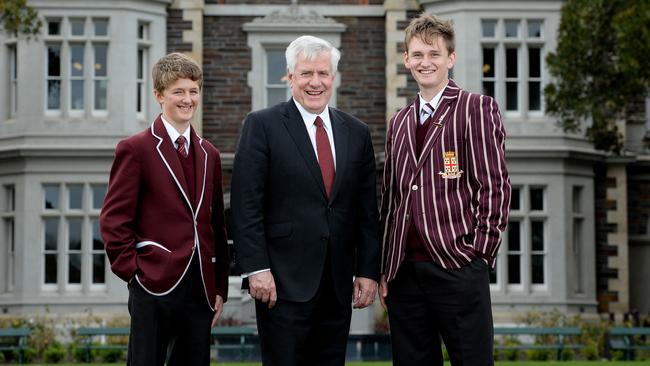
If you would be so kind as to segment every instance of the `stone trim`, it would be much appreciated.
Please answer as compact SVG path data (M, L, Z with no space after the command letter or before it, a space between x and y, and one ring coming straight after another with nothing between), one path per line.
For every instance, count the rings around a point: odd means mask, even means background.
M385 13L384 7L381 5L301 5L299 6L309 12L315 12L324 16L344 16L367 17L383 17ZM248 5L244 4L236 5L216 5L205 5L205 16L264 16L272 12L281 11L286 8L286 5Z

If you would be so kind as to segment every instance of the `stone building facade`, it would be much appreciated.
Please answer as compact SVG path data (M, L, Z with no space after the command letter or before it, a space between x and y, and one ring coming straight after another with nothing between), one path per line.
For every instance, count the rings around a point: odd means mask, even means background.
M491 287L496 322L516 322L516 315L532 310L593 314L612 312L621 314L637 307L643 314L650 311L650 286L647 281L650 258L650 153L641 141L650 129L646 105L640 119L627 122L626 153L616 158L595 150L582 136L564 133L544 111L543 86L551 81L543 59L555 49L562 1L406 0L267 1L225 0L126 0L118 1L29 0L44 21L43 34L32 40L0 34L0 308L8 314L28 314L51 310L68 312L125 313L127 292L123 283L110 273L96 224L117 140L145 128L160 111L151 94L151 64L170 51L185 52L204 65L203 105L193 125L222 151L226 202L229 208L230 174L242 120L248 112L288 99L283 51L290 41L306 33L327 39L343 51L331 104L357 116L370 126L380 174L388 119L417 94L417 87L403 65L403 31L412 17L423 10L453 21L457 32L457 62L451 76L463 89L495 96L501 108L507 130L507 158L514 191L509 229L504 237ZM233 276L228 315L249 322L253 314L250 299L238 291L238 277ZM368 311L355 314L354 331L371 332L374 313Z

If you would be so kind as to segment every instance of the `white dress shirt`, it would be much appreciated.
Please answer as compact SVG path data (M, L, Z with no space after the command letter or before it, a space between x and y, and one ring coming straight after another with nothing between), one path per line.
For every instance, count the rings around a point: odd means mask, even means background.
M301 115L309 136L313 148L317 159L318 159L318 154L316 144L316 134L317 128L315 124L316 117L320 116L323 122L323 125L328 137L330 145L335 169L336 169L336 157L332 126L329 114L328 105L326 105L323 111L319 114L314 114L308 111L299 103L294 98L293 100Z
M178 144L176 141L179 136L183 135L186 141L185 144L186 151L189 153L190 141L190 129L189 124L183 133L181 135L161 114L161 119L174 146L175 150L178 150Z
M442 95L447 85L447 84L429 101L427 101L422 97L420 93L418 93L419 97L419 104L420 108L419 113L420 119L420 123L424 123L427 117L428 119L428 114L423 110L424 104L429 103L434 109L434 113L437 108L440 101Z

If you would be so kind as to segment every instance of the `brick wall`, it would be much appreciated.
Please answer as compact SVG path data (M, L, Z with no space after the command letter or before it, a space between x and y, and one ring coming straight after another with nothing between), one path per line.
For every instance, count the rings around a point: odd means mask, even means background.
M630 166L628 170L628 225L629 235L633 236L638 235L646 235L650 232L648 226L650 214L650 180L641 178L638 175L647 173L647 166Z
M414 100L419 90L416 82L409 71L402 62L398 66L398 75L406 75L407 81L407 86L404 88L398 88L397 96L401 97L405 97L408 103ZM420 10L408 10L406 13L407 19L403 21L398 22L397 26L399 30L405 30L409 24L412 18L415 18L420 12ZM403 53L405 49L404 41L397 43L397 52ZM403 40L403 36L401 39Z
M346 17L334 19L347 26L346 32L342 34L341 41L342 58L339 64L339 70L341 77L341 84L337 90L337 108L354 115L369 125L375 151L383 151L385 138L386 128L385 112L386 104L385 92L386 88L385 67L385 37L384 18L357 18Z
M247 34L240 29L243 23L251 21L253 17L204 17L204 55L203 59L204 77L203 104L203 135L208 139L222 152L235 152L242 121L251 108L251 91L247 84L247 74L251 69L251 52L247 45Z
M182 19L183 11L179 9L168 9L167 28L167 52L187 52L192 51L192 44L188 42L183 42L182 37L183 30L188 30L192 29L192 21L186 21Z
M251 91L247 84L247 73L252 69L251 52L247 45L247 34L241 30L243 23L252 21L253 17L227 17L205 16L203 27L203 67L204 71L203 110L203 136L209 140L223 153L231 153L235 152L242 121L251 109ZM341 84L337 91L337 106L342 110L354 115L369 125L371 132L375 151L383 151L385 138L385 91L386 87L385 72L385 30L383 18L371 18L342 17L335 19L348 27L341 40L342 59L339 65ZM230 180L229 167L224 167L224 191L229 192Z
M251 91L247 84L247 74L251 69L251 53L246 43L247 35L241 29L242 24L251 21L252 17L204 17L204 52L203 135L211 141L223 152L234 152L242 120L251 108ZM382 151L385 137L385 51L384 44L385 40L383 18L356 18L346 17L335 19L348 27L342 38L341 48L343 55L339 68L341 75L341 85L337 91L337 106L342 110L355 115L370 126L376 151Z

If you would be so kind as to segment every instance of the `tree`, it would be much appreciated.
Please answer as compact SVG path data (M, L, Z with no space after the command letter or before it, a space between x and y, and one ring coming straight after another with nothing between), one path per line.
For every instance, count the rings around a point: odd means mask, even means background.
M616 121L626 121L650 92L650 0L569 0L563 5L559 29L557 50L547 56L546 60L553 82L545 87L545 99L548 113L557 117L566 131L578 131L584 121L591 119L591 125L586 131L586 135L597 149L620 154L623 147L623 138L616 125Z
M27 5L26 0L0 0L0 26L2 26L6 32L14 36L21 34L27 35L28 37L37 35L42 25L42 21L38 17L37 12L31 7Z

